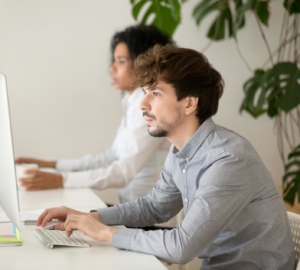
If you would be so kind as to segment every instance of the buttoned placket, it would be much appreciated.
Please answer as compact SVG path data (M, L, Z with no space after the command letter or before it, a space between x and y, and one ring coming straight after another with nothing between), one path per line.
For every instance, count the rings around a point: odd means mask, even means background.
M183 179L184 186L185 190L184 195L184 206L187 210L189 204L188 195L188 190L187 173L187 167L189 160L189 159L187 156L184 160L184 168L182 169Z

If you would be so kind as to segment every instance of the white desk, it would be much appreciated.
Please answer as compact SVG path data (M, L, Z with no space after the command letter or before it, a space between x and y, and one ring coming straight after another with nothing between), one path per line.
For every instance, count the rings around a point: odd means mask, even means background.
M45 190L28 192L24 191L19 191L19 203L21 211L28 211L61 206L65 206L73 208L87 208L91 209L96 207L97 208L102 208L106 207L105 203L90 189L86 188L87 189L61 189Z
M98 242L91 239L89 242L92 247L88 248L56 247L53 249L48 249L34 236L33 232L34 226L28 226L22 224L20 235L23 240L23 245L15 247L0 247L0 270L33 270L37 269L48 270L57 270L61 269L82 270L86 269L91 270L95 269L112 270L142 270L161 270L166 269L154 256L116 249L111 244ZM83 208L90 209L106 207L104 203L89 189L57 189L53 190L29 192L21 191L19 195L20 205L21 211L26 211L46 208L63 205L78 209ZM0 230L1 234L11 234L11 223L0 223Z

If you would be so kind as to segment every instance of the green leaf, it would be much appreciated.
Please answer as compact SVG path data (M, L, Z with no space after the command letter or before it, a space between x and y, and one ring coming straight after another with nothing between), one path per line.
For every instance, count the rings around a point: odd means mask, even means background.
M293 161L289 163L285 166L285 170L287 171L288 170L292 167L296 165L300 168L300 161L296 161L298 160L294 161Z
M132 10L132 14L135 20L137 20L139 13L142 8L148 1L149 0L143 0L139 1L136 5L133 6Z
M131 0L132 8L132 14L135 20L138 20L138 17L141 17L140 22L141 23L146 25L148 17L153 14L155 15L154 21L150 22L164 32L171 36L172 36L177 27L181 21L181 5L178 0ZM147 8L144 7L147 6Z
M236 16L235 25L236 29L238 29L242 26L240 26L244 20L245 16L245 13L251 11L255 11L257 14L259 19L263 24L267 26L270 14L269 9L270 0L263 1L259 0L248 0L245 4L241 3L241 4L237 6L236 12Z
M248 0L244 6L242 2L237 4L236 7L236 17L235 26L237 30L241 24L242 24L245 19L245 13L250 10L252 10L253 7L255 3L255 0Z
M178 20L180 21L181 6L179 2L177 1L172 0L168 0L168 2L171 8L171 13L174 19L174 20Z
M289 178L297 175L297 171L292 171L290 172L286 172L284 175L282 179L283 179L283 183L287 182L287 181ZM288 166L287 164L286 166Z
M235 37L235 28L234 28L232 16L230 8L229 7L227 8L222 10L211 27L207 35L210 38L214 40L221 40L225 38L226 29L226 25L227 25L227 29L228 37Z
M204 7L208 5L210 1L214 2L217 0L202 0L199 4L195 6L193 10L192 15L196 19L203 9Z
M234 26L232 12L229 5L229 0L203 0L197 5L196 5L193 11L193 16L195 19L197 25L200 25L204 18L206 18L209 14L213 12L218 11L218 13L216 17L211 25L207 34L207 37L213 40L224 40L227 32L228 37L235 37L236 27ZM235 5L240 6L242 2L239 0L235 0ZM244 19L242 18L240 23L239 28L244 25Z
M283 196L284 201L288 202L291 206L293 206L295 202L296 194L299 189L300 179L300 173L298 173L294 179L293 178L289 184L288 188L284 191ZM298 195L299 197L299 193L298 191Z
M298 197L298 201L300 202L300 145L298 145L288 156L288 158L289 162L285 165L285 173L282 180L283 180L283 197L286 202L293 206L295 201L296 195L297 193Z
M254 117L256 118L266 112L266 110L263 105L264 105L266 98L266 91L261 87L265 76L265 72L262 70L256 70L254 76L247 81L246 82L243 87L245 95L240 111L241 113L244 109L246 111ZM261 94L260 92L258 100L255 104L255 98L257 94L262 89Z
M299 145L288 155L288 159L290 159L294 157L300 156L300 145Z
M276 82L276 87L271 87L270 91L271 90L277 87L279 88L282 94L279 98L277 104L278 108L286 112L286 113L290 111L296 107L300 104L300 69L298 69L297 65L291 62L283 62L277 64L271 69L269 74L266 80L271 82L275 78L280 78Z
M255 10L261 22L266 26L268 26L269 14L269 2L267 1L256 1L255 6Z
M253 117L257 117L266 111L269 117L273 117L278 114L279 109L287 113L300 105L300 71L297 66L297 65L291 62L283 62L275 65L270 69L266 70L263 74L261 71L256 71L253 77L248 80L243 86L245 94L245 97L240 108L240 112L244 110L251 114ZM254 97L258 97L257 101Z
M284 2L284 6L287 11L288 11L290 15L293 14L300 13L300 1L298 0L285 0Z
M225 19L224 12L221 12L220 14L215 20L211 26L207 34L207 38L208 37L213 40L223 40L225 37Z
M236 15L234 26L235 27L235 31L237 31L237 30L242 28L243 26L244 28L245 22L245 18L244 13L239 13L238 15L238 11L241 7L243 3L242 0L233 0L235 1L235 5Z
M204 18L210 13L213 11L217 11L218 9L218 2L214 0L212 1L208 0L210 1L204 1L197 6L197 10L195 9L193 13L196 20L196 24L199 25ZM209 3L209 2L213 2L214 3Z
M267 113L270 118L272 118L278 114L278 110L276 105L277 101L276 98L272 98L274 99L270 99L268 103Z

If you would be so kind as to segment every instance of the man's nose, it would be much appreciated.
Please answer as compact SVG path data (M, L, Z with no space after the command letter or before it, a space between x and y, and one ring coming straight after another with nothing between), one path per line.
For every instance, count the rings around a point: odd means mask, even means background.
M149 111L150 106L148 101L147 94L145 94L145 95L141 102L140 103L140 110L145 111Z

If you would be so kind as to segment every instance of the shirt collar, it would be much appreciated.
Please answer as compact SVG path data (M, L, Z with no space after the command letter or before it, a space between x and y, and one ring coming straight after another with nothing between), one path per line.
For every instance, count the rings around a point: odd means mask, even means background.
M201 146L204 141L211 132L215 127L216 125L212 119L208 118L197 130L184 146L178 151L176 147L174 145L173 148L173 152L177 158L181 158L190 160L193 156L198 150Z

